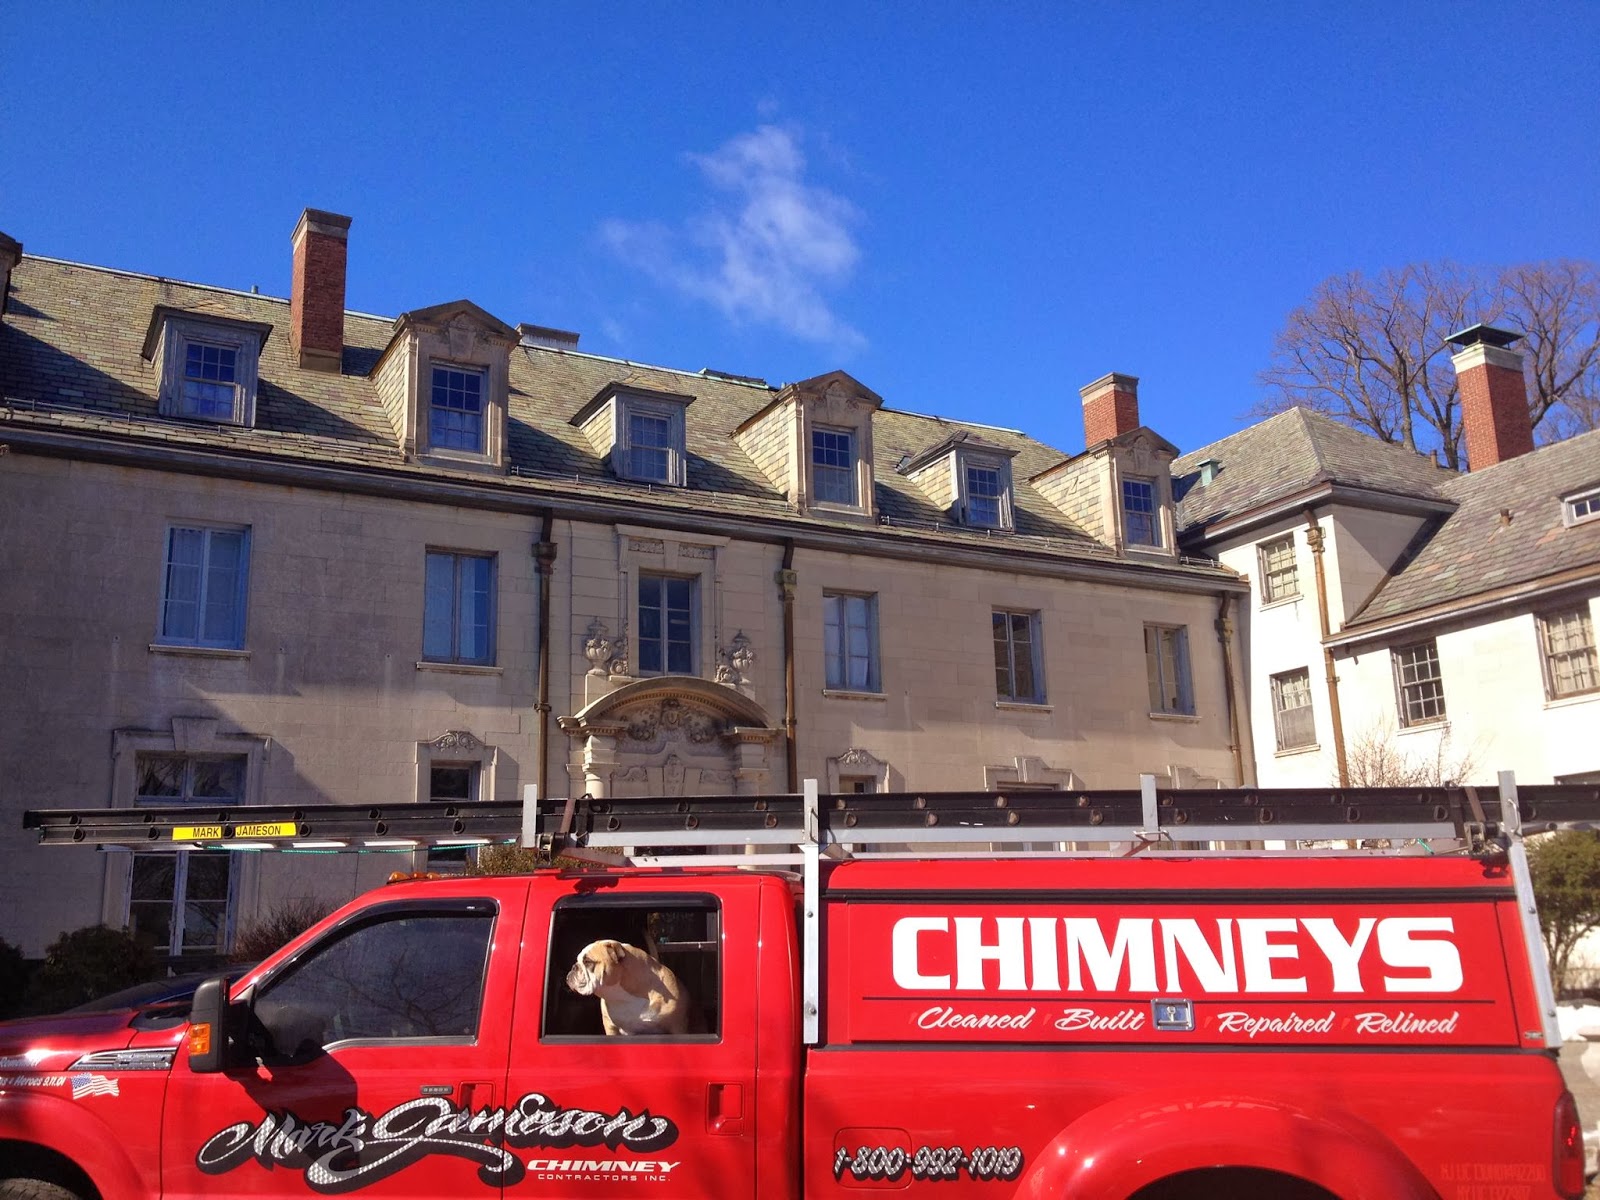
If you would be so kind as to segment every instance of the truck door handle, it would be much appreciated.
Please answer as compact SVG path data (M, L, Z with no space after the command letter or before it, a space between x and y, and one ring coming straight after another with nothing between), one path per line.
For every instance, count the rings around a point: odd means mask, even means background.
M711 1083L708 1087L708 1128L711 1133L729 1136L742 1136L744 1132L743 1109L744 1088L742 1083Z
M459 1084L460 1107L469 1113L485 1107L492 1107L494 1102L494 1085L488 1082L472 1081Z

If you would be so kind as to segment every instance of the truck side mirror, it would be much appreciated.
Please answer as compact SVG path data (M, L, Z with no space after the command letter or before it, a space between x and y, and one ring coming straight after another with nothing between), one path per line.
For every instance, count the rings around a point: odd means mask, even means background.
M219 976L201 983L194 993L186 1042L190 1071L197 1073L219 1073L225 1068L229 1037L227 1025L230 1011L227 977Z

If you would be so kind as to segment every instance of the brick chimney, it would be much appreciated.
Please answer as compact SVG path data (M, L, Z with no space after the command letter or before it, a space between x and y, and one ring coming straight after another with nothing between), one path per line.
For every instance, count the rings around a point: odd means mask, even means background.
M303 210L292 237L293 257L291 301L290 349L301 367L337 373L341 370L344 333L347 240L351 217L309 208Z
M0 233L0 322L3 322L7 301L11 272L19 264L22 253L22 244L4 233Z
M1140 426L1137 393L1138 378L1112 372L1080 390L1084 408L1085 444L1090 447L1129 432Z
M1451 356L1457 373L1469 468L1474 472L1533 450L1533 439L1521 353L1508 348L1523 335L1478 323L1449 337L1447 341L1462 348Z

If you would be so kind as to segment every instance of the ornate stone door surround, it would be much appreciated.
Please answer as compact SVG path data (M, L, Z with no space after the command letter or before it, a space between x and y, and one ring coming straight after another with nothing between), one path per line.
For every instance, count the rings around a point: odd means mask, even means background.
M568 769L573 791L599 798L626 793L677 795L714 794L759 795L767 792L772 769L771 748L781 736L759 704L732 687L692 676L639 679L592 701L575 715L561 717L558 722L573 744Z

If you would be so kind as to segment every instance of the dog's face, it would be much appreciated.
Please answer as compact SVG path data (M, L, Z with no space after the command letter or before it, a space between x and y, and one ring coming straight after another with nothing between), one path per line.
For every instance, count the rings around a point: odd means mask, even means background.
M622 944L614 940L601 940L589 944L580 951L573 966L567 976L566 982L569 989L580 995L592 995L600 988L607 986L615 972L623 956Z

